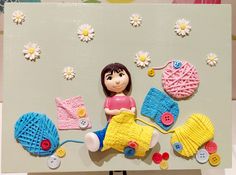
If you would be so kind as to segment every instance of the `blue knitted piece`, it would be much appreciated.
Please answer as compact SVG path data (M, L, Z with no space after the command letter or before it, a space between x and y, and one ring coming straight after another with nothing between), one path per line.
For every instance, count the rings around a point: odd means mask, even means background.
M179 110L178 103L176 102L170 97L164 93L159 90L155 88L151 88L146 96L141 109L141 114L150 118L154 120L156 124L160 126L163 129L167 131L168 130L173 126L179 114ZM164 112L169 112L173 115L174 119L174 123L169 126L164 125L161 121L161 117Z
M58 132L55 126L51 120L44 114L34 112L30 112L21 116L18 120L15 125L15 139L30 153L37 156L45 156L52 155L58 147L59 145L59 137ZM46 139L50 141L51 145L50 149L46 151L41 148L41 141Z

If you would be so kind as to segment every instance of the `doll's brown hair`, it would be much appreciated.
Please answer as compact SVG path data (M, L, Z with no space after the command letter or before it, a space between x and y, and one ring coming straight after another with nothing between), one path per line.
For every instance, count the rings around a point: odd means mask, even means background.
M129 82L124 91L124 93L126 96L129 92L131 88L132 82L130 73L126 67L122 64L118 63L111 63L104 67L101 73L101 82L105 95L110 97L115 95L115 93L108 90L105 84L104 78L106 73L110 73L113 74L113 72L119 73L119 71L123 71L124 70L127 74L129 78Z

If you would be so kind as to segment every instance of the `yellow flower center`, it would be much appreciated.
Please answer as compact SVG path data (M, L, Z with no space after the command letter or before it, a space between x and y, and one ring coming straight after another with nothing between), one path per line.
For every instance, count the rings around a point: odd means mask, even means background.
M146 56L144 55L140 55L139 60L143 62L147 61L146 60Z
M136 22L139 21L139 17L137 16L136 16L132 19Z
M18 21L21 17L20 16L16 16L16 18Z
M89 31L86 29L83 30L83 35L86 36L90 35L89 34Z
M66 74L70 76L71 75L73 74L73 70L69 69L67 71L66 69Z
M210 56L209 59L209 60L214 61L215 59L215 57L214 56Z
M180 28L181 30L185 30L187 26L185 25L187 24L180 24Z
M28 51L28 53L33 54L35 51L35 49L33 48L29 48Z

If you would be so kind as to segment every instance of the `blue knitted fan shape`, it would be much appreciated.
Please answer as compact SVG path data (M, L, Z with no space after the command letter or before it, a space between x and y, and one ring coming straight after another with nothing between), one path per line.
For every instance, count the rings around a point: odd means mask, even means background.
M178 103L176 102L170 97L164 93L159 90L155 88L151 88L145 98L141 109L141 114L150 118L154 120L156 124L157 124L163 129L167 131L168 130L174 125L174 123L168 126L164 125L161 120L161 117L163 113L168 112L172 114L174 118L174 122L176 121L179 114L179 110Z
M58 132L55 126L51 120L44 114L34 112L30 112L23 115L19 118L15 125L15 139L30 153L37 156L45 156L52 155L55 151L57 148L59 144L59 137ZM51 145L50 149L44 151L41 147L41 142L44 140L49 140L51 144Z

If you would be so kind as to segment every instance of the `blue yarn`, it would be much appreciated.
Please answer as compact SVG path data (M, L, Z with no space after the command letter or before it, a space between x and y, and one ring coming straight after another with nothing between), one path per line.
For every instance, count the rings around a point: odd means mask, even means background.
M173 126L175 121L177 120L179 114L179 110L178 103L176 102L170 97L164 93L159 90L155 88L151 88L145 98L141 109L141 114L150 118L155 121L155 123L161 127L163 129L167 131L168 130ZM161 121L161 117L164 112L169 112L173 115L174 119L174 122L169 126L164 125Z
M18 120L15 125L15 131L14 135L16 140L30 153L37 156L45 156L52 155L58 147L59 145L59 139L58 132L53 122L44 114L34 112L30 112L21 116ZM50 149L45 151L41 147L41 141L47 139L50 141L51 145Z
M67 143L73 142L76 143L85 143L83 141L79 140L66 140L62 142L59 147Z

